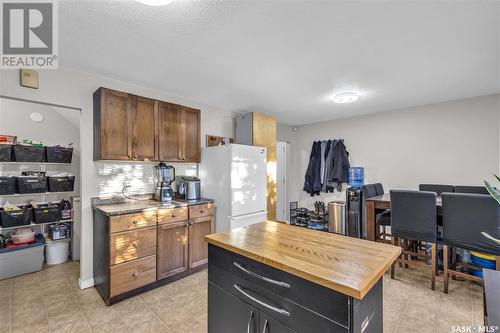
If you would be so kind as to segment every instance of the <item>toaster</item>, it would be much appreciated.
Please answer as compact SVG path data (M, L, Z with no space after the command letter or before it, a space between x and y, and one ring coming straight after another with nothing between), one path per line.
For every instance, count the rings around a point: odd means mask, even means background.
M201 195L200 183L200 179L196 177L192 176L176 176L176 197L181 199L190 200L195 200L200 199Z

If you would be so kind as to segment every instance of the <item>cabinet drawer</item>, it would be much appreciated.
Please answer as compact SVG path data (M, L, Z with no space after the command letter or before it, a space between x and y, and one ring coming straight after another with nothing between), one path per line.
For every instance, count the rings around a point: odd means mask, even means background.
M188 207L182 207L178 208L158 209L158 223L161 224L172 222L174 222L183 221L188 219Z
M287 327L298 332L348 333L348 327L333 321L279 295L267 289L220 268L209 261L209 270L208 274L210 282L240 299L258 309L263 313L282 323Z
M206 204L194 205L189 207L189 219L195 219L200 217L204 217L213 215L213 203L208 203Z
M331 319L344 326L348 326L349 306L349 298L345 295L274 268L239 255L209 244L209 264L215 265L244 279L252 282L258 286L265 288L291 301Z
M156 255L147 257L116 265L110 267L110 297L112 297L151 283L156 282Z
M114 216L110 217L110 233L120 232L154 226L156 225L156 211L152 211L150 212L146 212L135 214L129 214Z
M132 260L156 254L156 236L157 232L156 227L147 229L143 229L135 231L130 231L112 234L110 237L110 264L113 265Z

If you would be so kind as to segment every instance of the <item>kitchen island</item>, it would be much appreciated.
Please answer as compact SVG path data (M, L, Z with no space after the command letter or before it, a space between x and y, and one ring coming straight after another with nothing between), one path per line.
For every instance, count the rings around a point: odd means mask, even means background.
M293 332L367 332L374 333L383 331L383 290L382 277L401 252L399 247L333 234L314 231L280 223L267 221L249 226L206 236L209 247L208 319L209 333L230 332L261 332L270 333Z

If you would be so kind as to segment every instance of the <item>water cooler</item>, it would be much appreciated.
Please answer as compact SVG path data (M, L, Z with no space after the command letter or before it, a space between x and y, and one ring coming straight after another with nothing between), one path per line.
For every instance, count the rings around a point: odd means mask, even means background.
M364 168L360 167L350 167L349 172L348 183L350 187L346 189L346 221L345 232L347 236L359 238L366 238L366 233L363 212L363 198L362 187L364 184Z

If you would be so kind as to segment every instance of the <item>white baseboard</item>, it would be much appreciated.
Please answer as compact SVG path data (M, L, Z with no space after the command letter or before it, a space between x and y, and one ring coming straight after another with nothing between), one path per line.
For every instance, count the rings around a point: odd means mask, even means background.
M94 279L92 278L90 279L85 280L79 279L78 282L79 280L79 285L80 289L84 289L89 288L94 286Z

